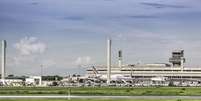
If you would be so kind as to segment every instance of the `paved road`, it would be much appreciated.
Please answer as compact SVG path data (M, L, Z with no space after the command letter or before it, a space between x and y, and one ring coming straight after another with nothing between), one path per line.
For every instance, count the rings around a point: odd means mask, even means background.
M0 99L7 99L20 98L18 99L25 98L39 98L37 99L42 98L69 98L67 99L72 98L84 98L82 99L89 98L94 98L99 99L99 98L114 99L120 99L118 98L123 99L201 99L201 96L59 96L57 95L53 96L55 95L47 96L33 96L29 95L31 96L0 96Z

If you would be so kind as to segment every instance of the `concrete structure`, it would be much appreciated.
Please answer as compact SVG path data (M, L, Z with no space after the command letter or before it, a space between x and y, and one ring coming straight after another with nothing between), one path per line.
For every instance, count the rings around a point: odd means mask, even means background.
M1 74L1 79L4 80L5 78L5 74L6 60L6 41L4 40L2 40L2 45L1 43L2 47L2 61Z
M111 76L111 46L112 42L109 38L107 41L107 84L111 83L110 82Z

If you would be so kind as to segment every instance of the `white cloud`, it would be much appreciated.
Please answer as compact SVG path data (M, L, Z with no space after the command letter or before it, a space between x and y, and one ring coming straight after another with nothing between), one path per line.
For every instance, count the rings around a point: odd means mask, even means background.
M23 65L35 62L36 57L32 56L15 56L17 57L13 57L14 63L16 65Z
M85 65L93 63L92 62L92 58L89 56L85 56L83 57L78 57L75 62L76 65Z
M43 64L47 66L51 66L55 64L54 61L47 59L49 60L43 60L45 59L40 56L42 55L38 55L36 54L41 54L45 52L47 48L47 45L39 40L38 38L34 37L25 37L23 38L13 45L16 50L17 50L17 54L16 55L12 57L12 63L10 63L14 65L11 65L19 68L17 69L22 69L23 67L24 73L26 70L26 73L31 73L31 71L39 72L37 71L38 69L36 68L40 68L40 65Z
M47 49L47 45L46 44L39 41L38 38L34 37L26 37L22 39L18 42L19 43L14 44L14 47L21 53L19 54L25 55L29 55L37 53L42 53Z
M57 65L56 64L56 61L49 59L45 59L47 60L42 61L42 65L44 65L44 67L48 67L46 68L53 66Z

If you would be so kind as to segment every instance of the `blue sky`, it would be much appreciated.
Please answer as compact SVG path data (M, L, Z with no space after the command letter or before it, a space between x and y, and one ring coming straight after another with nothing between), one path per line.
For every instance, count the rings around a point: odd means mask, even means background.
M7 74L24 75L36 75L40 74L40 65L44 64L44 75L51 75L55 74L64 75L76 73L83 73L84 67L80 67L80 65L98 64L106 64L106 41L107 37L111 37L113 41L112 51L113 57L113 65L117 64L117 52L119 49L123 50L124 62L125 64L141 62L142 63L168 62L172 50L179 49L185 49L186 66L196 67L201 65L200 61L201 57L201 0L0 0L0 40L4 39L8 41L7 68Z

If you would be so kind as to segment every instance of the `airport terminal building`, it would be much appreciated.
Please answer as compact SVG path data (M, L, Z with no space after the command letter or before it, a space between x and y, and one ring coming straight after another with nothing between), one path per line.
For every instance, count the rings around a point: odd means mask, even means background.
M153 84L153 82L156 84L162 83L162 84L166 85L170 84L170 82L174 83L175 86L201 86L201 68L197 68L185 67L184 64L187 61L184 57L184 50L176 50L172 52L172 56L169 59L169 63L163 63L143 64L134 64L122 65L122 53L120 50L118 54L119 58L119 64L120 65L116 66L111 65L110 67L111 71L108 71L108 66L94 66L88 67L87 71L87 75L91 77L107 78L111 78L108 80L112 81L121 80L132 82L132 84L144 85L148 85Z
M157 77L159 76L175 78L181 77L186 78L200 78L201 80L201 68L195 68L185 67L184 64L185 63L184 52L183 50L178 50L180 51L174 51L172 52L172 56L173 57L169 58L169 62L173 64L162 63L148 64L138 64L122 65L121 67L119 66L112 66L111 69L111 74L121 74L125 76L131 76L135 78L144 77L146 78L151 77ZM107 72L107 67L105 66L95 66L96 70L92 68L87 69L87 74L92 75L93 75L95 71L101 74L105 75Z

